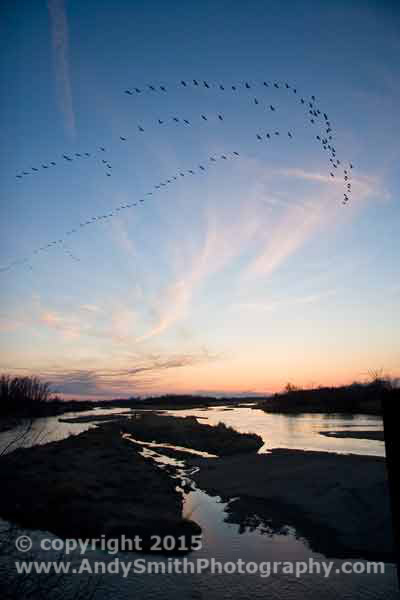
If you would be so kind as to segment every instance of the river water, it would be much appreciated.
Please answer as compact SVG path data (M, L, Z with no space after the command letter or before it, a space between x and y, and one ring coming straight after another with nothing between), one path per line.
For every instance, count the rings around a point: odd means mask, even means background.
M326 578L321 574L304 574L300 577L279 572L263 578L258 574L218 574L207 571L200 574L129 574L126 578L120 574L105 574L101 576L94 597L103 600L107 598L168 600L177 599L251 599L312 600L346 598L350 599L387 600L398 598L396 572L393 564L385 563L385 574L350 574L336 573L344 561L336 559L330 576ZM203 548L189 554L189 560L214 558L222 563L236 562L240 559L246 562L328 560L322 555L311 550L306 539L300 537L293 528L283 527L278 530L256 516L243 524L228 522L227 504L192 485L192 491L184 491L184 514L199 523L202 528ZM264 445L259 452L266 452L276 447L384 456L384 443L376 441L326 437L319 431L355 429L370 430L382 430L382 422L379 418L362 415L351 416L310 414L292 417L265 413L247 406L233 409L223 408L166 411L179 416L194 415L212 425L221 421L243 432L254 432L262 436ZM32 437L23 440L25 445L54 441L87 429L94 424L59 423L57 416L36 421ZM143 444L143 454L153 457L162 469L172 465L179 468L179 476L191 484L190 469L184 461L163 456L162 449L150 444ZM124 562L145 557L149 560L167 565L169 559L135 553L123 553L112 555L94 549L90 554L90 559L111 563L117 557ZM75 588L85 576L68 576L62 581L64 598L73 597ZM28 533L34 537L34 550L38 548L41 539L51 535L37 531ZM0 434L0 450L8 443L15 432ZM105 410L99 409L86 414L113 414L123 412L117 409ZM76 553L71 558L77 566L83 557ZM9 559L1 566L8 571L14 567ZM53 560L47 551L45 560ZM62 417L75 416L71 413Z

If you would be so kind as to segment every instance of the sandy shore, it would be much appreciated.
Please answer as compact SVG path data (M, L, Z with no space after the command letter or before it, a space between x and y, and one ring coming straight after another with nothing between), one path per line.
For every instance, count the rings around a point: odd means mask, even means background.
M215 459L190 459L201 468L193 477L198 486L209 493L221 496L224 500L239 497L230 507L230 521L245 522L247 516L257 514L269 519L272 515L283 524L294 526L300 535L304 535L314 550L331 557L393 558L392 525L384 459L374 457L294 450L276 449L269 454L227 457Z
M371 440L384 441L384 431L353 430L349 430L347 431L320 431L319 433L326 436L330 437L345 438L349 438L366 439Z

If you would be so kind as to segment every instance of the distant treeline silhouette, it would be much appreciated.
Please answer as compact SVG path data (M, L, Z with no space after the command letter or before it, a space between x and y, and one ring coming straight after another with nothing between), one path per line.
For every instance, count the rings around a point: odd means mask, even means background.
M298 389L291 384L287 385L284 392L275 394L260 404L260 408L268 412L293 413L307 413L311 412L365 414L382 414L382 402L387 398L399 398L400 390L397 386L397 381L386 378L376 377L373 381L366 383L355 382L349 385L337 387L319 387L311 389Z
M134 396L126 399L122 398L96 401L92 404L106 408L138 408L140 409L149 407L154 408L172 409L177 408L196 408L194 407L206 408L210 406L227 405L236 405L245 402L258 402L260 399L259 395L255 396L240 396L236 397L222 396L209 396L193 394L164 394L166 395L142 397Z

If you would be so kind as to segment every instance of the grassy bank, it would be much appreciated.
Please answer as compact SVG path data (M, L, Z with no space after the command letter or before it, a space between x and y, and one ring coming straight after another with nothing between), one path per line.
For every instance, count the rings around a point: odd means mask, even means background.
M71 411L79 411L90 410L94 406L92 402L70 401L65 401L56 396L51 390L49 383L40 381L40 378L32 376L26 377L15 377L4 374L0 376L0 432L10 429L17 426L23 421L27 419L32 420L42 417L58 415Z
M255 434L249 434L240 433L222 423L215 426L199 423L195 417L176 417L145 413L138 413L134 419L124 420L121 424L121 430L139 440L149 442L167 443L190 448L222 456L226 456L241 453L249 453L256 452L263 444L262 438Z
M158 468L151 459L144 458L139 453L141 447L122 438L118 427L106 425L60 441L27 449L21 449L0 458L0 479L7 482L7 492L0 495L0 516L22 526L49 531L64 537L95 538L103 534L108 538L117 538L123 534L132 540L136 534L143 538L143 549L149 549L152 535L184 537L190 546L190 536L198 534L202 531L196 523L182 518L182 494L175 490L176 480L171 479L168 474Z

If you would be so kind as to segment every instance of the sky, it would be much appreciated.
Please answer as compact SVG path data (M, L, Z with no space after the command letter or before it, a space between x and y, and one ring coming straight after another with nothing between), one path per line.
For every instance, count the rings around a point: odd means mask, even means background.
M289 381L298 386L333 385L365 380L373 369L400 376L399 278L400 104L400 7L397 2L309 1L131 2L62 0L5 2L1 5L0 122L1 131L0 278L0 372L40 375L63 397L100 399L167 393L260 394L281 390ZM324 130L322 113L327 113L339 162L335 170L316 136ZM350 201L343 206L344 168L352 175ZM309 102L320 111L311 124Z

